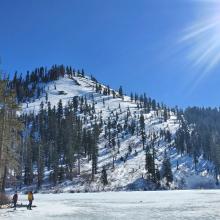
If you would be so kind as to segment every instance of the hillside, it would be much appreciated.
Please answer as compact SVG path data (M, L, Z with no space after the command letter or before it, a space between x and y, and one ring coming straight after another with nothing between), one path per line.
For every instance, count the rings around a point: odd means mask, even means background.
M46 166L44 162L39 169L38 160L34 155L28 172L33 172L31 181L23 187L40 187L41 191L49 190L56 191L83 191L122 190L145 190L175 188L185 189L196 188L215 188L215 178L214 165L200 156L197 161L196 165L193 157L179 152L175 141L176 133L182 125L177 112L159 104L155 104L148 97L148 107L141 99L137 100L127 96L122 95L106 86L99 83L95 80L80 74L64 74L55 80L39 84L43 91L38 98L35 97L22 104L22 112L25 117L37 117L43 109L48 109L48 103L51 107L58 106L61 99L64 108L77 99L80 102L83 98L81 109L78 105L76 114L80 119L82 123L82 129L91 130L94 124L98 123L100 127L100 131L97 144L96 170L93 173L93 154L89 155L83 152L73 151L72 175L69 179L66 170L65 153L61 150L58 167L57 181L54 184L50 176L54 174L53 166ZM168 184L166 178L162 178L164 168L163 163L165 159L170 161L173 176L173 180ZM33 124L29 118L29 123L26 127L26 132L29 133ZM103 185L103 167L107 182ZM147 167L152 157L154 161L152 167ZM40 168L42 179L39 186L39 176ZM23 170L27 169L27 164L23 163ZM145 118L141 125L141 117ZM37 151L31 149L32 154ZM28 176L26 171L23 176ZM77 136L73 132L71 136ZM86 107L91 110L85 111ZM64 134L67 130L63 130ZM23 159L25 162L25 155ZM46 157L43 152L46 161Z

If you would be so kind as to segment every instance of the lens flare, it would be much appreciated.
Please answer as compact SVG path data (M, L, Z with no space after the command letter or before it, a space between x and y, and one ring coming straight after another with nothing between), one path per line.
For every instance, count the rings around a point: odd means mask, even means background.
M195 69L197 73L195 85L199 83L205 77L213 72L213 70L220 66L220 0L211 0L207 1L203 0L204 1L199 1L202 16L199 16L198 20L193 22L190 26L183 31L182 36L179 41L184 47L187 51L187 57L192 65ZM209 7L202 7L207 6Z

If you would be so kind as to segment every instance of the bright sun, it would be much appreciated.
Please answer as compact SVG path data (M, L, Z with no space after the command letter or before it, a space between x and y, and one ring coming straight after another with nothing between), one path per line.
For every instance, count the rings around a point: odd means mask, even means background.
M180 42L184 47L188 48L188 54L187 56L192 64L199 72L198 81L208 74L220 64L220 0L209 0L205 1L200 0L201 4L208 6L210 6L203 11L206 12L202 14L197 21L192 22L191 26L184 30L183 36L181 37Z

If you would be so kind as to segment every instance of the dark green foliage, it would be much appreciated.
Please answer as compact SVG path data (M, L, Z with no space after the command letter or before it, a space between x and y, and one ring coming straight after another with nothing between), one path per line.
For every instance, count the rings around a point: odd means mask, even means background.
M123 98L123 90L121 85L118 92L119 93L119 97Z
M41 103L39 114L35 115L34 114L24 115L23 118L27 125L25 129L29 137L25 137L24 146L25 151L23 157L24 165L24 182L28 185L32 184L34 178L33 171L33 167L36 166L39 173L38 180L38 186L41 186L43 178L43 170L46 168L51 171L51 179L55 184L63 179L67 178L72 180L75 174L74 170L78 164L79 168L77 173L80 174L80 161L85 158L92 163L92 179L97 172L99 135L102 128L104 131L104 137L107 143L105 147L112 151L120 152L120 141L128 137L126 135L136 135L141 138L144 150L149 135L145 130L145 122L144 115L154 110L160 121L168 121L170 116L170 111L175 112L182 125L176 135L175 145L179 153L183 154L186 153L190 155L194 158L195 170L197 165L199 156L203 155L206 159L214 161L216 165L216 177L220 169L220 113L219 109L189 108L184 111L176 109L170 109L163 104L158 103L144 94L131 93L131 100L136 103L137 109L141 111L141 115L131 114L129 107L125 113L125 118L121 122L121 114L123 114L124 109L119 106L116 112L111 112L108 121L104 120L96 114L94 96L92 104L88 104L87 97L81 96L73 97L67 106L63 106L61 99L57 106L51 106L45 87L47 83L55 80L66 75L76 81L73 76L85 77L84 69L76 72L73 68L55 65L50 69L42 67L27 73L24 78L16 73L9 85L12 88L16 89L19 102L31 102L45 94L46 103ZM160 178L160 174L155 165L155 151L150 145L146 150L146 170L150 175L152 180L158 183ZM93 89L98 93L106 96L111 95L115 98L124 96L122 87L119 88L119 94L108 86L104 86L91 75L91 79L94 83ZM172 137L169 130L161 130L159 136L172 145ZM111 97L103 97L103 105L107 105L107 99ZM129 154L133 154L131 146L129 148ZM186 121L181 117L184 113ZM125 162L129 157L125 155ZM165 160L165 166L167 166L168 162ZM54 89L57 85L54 81ZM172 179L170 174L168 180ZM92 126L87 127L88 124Z
M29 70L26 75L23 79L21 74L18 78L17 71L14 75L13 79L9 84L11 89L15 89L17 94L18 101L21 102L27 102L33 99L33 100L40 97L43 92L45 92L45 88L44 88L43 84L56 80L60 77L63 77L65 73L66 74L70 77L74 75L71 67L66 67L66 68L62 65L59 66L55 65L50 69L48 71L47 68L43 67L38 68L31 72L30 74Z
M167 155L165 151L165 155L162 165L161 172L161 176L162 180L164 178L166 179L166 183L168 187L169 185L169 184L173 182L173 176L171 166L170 160Z
M98 154L98 139L100 134L100 130L98 124L95 124L93 129L91 142L92 154L92 179L94 179L94 175L97 174L97 170Z
M145 121L144 116L145 115L141 114L140 119L140 123L141 135L142 139L143 149L145 149L145 143L146 139L145 134Z
M215 162L217 172L219 171L220 165L220 113L219 109L215 108L214 109L208 108L202 108L195 107L191 108L187 108L184 113L184 118L187 120L185 122L180 115L184 112L178 112L179 116L178 117L181 121L182 126L178 131L176 135L175 143L177 148L180 153L186 153L194 158L195 170L197 169L198 157L201 155L203 155L205 159ZM190 133L190 129L192 130Z
M167 130L166 133L165 139L169 144L171 142L172 138L171 134L169 130Z
M146 157L145 161L146 159L145 164L145 168L148 173L152 175L154 172L154 163L152 154L150 152L146 152Z
M101 181L104 186L108 184L107 175L107 173L105 167L103 167L101 175Z
M148 176L148 178L159 186L160 184L160 173L156 167L155 162L155 152L154 148L147 147L148 150L146 151L145 164L145 168L147 172ZM150 149L153 152L151 153L150 154Z
M80 157L87 157L90 161L92 158L92 178L97 172L98 150L98 142L100 131L100 127L98 123L95 123L90 129L83 128L83 122L81 118L76 115L82 108L82 113L90 115L93 110L87 103L86 99L84 98L75 97L64 109L61 99L56 107L51 108L50 102L48 102L46 107L43 102L40 105L40 110L38 114L31 114L22 116L29 126L26 127L26 132L30 132L25 139L25 144L27 151L23 156L23 160L25 164L25 176L24 180L25 184L29 185L33 183L33 167L35 163L37 165L38 177L37 182L39 189L43 183L44 169L46 168L51 171L50 179L55 184L64 179L67 178L72 180L76 161L78 164L78 174L80 174Z

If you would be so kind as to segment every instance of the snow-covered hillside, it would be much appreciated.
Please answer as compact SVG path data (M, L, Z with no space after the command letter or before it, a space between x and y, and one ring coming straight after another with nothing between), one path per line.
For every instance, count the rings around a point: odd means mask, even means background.
M98 119L102 114L103 125L103 129L99 139L98 166L98 173L92 182L88 180L88 173L91 173L91 163L85 158L81 158L81 171L80 175L75 175L73 181L64 181L55 187L51 187L51 190L55 190L67 192L70 191L82 191L123 190L148 190L156 188L147 180L147 174L145 170L145 159L146 151L143 149L141 136L137 131L132 135L125 132L120 133L118 138L120 141L120 146L117 145L114 149L107 147L107 141L104 137L104 131L107 125L109 118L113 120L117 117L121 126L134 123L138 124L141 113L143 113L145 121L146 145L154 143L156 167L160 171L164 157L165 152L170 159L172 167L172 171L174 176L174 181L170 188L181 188L185 189L194 188L215 188L214 169L213 164L200 157L198 162L196 172L194 165L193 158L186 155L179 155L175 147L174 137L176 132L180 126L180 124L174 112L170 111L167 121L162 120L163 110L157 111L152 111L146 114L138 107L138 103L131 101L130 97L125 96L123 99L118 97L115 98L111 95L104 95L95 91L95 82L88 77L83 77L75 76L71 78L65 75L58 80L42 85L46 92L38 99L33 102L23 103L23 113L38 113L41 103L51 102L51 106L56 105L61 98L64 106L74 97L79 96L86 97L88 103L91 104L95 103L95 115ZM108 183L104 188L100 180L101 172L103 166L107 168ZM161 130L170 131L171 135L171 142L168 143L160 134ZM44 184L41 190L48 189L49 184ZM45 170L46 180L50 172ZM79 115L81 118L86 117L83 115ZM129 111L129 117L126 116ZM102 88L106 88L103 84ZM152 142L152 134L154 137ZM91 126L88 124L85 126Z

